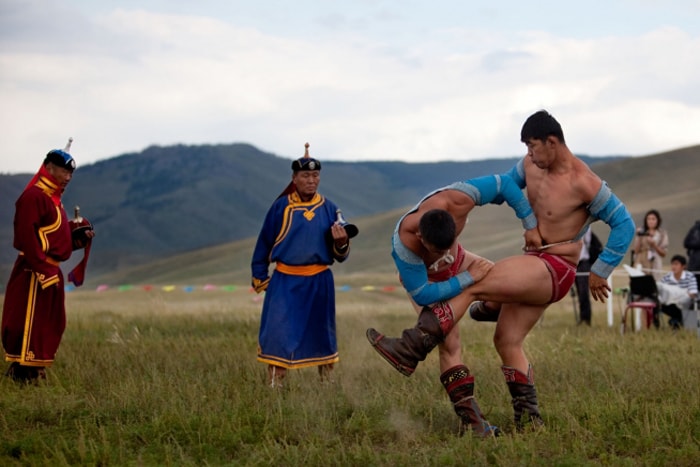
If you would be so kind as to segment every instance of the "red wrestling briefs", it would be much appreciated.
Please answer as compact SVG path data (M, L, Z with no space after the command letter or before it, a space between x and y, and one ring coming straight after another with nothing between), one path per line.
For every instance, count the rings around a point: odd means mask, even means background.
M459 273L462 265L465 259L465 252L463 248L460 244L457 244L457 250L456 255L453 262L446 268L440 271L432 273L428 273L428 280L431 282L441 282L446 281L455 276Z
M562 299L569 291L575 280L577 265L565 260L558 256L542 252L526 252L527 255L536 256L542 260L545 264L550 273L552 281L552 296L549 303L553 303Z

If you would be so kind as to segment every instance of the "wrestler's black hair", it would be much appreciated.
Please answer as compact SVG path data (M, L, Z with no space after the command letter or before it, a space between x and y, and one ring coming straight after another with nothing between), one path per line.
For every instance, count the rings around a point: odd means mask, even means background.
M456 226L453 217L447 211L440 209L434 209L424 213L419 222L419 231L424 240L438 249L445 250L449 248L454 243L456 236Z
M528 118L523 125L521 132L521 142L526 143L531 139L535 139L545 141L550 136L554 136L558 138L560 142L565 144L565 141L562 128L558 121L550 114L545 110L540 110Z

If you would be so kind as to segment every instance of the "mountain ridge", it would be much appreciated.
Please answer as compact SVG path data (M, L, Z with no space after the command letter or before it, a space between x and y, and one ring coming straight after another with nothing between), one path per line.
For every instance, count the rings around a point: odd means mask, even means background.
M113 277L115 273L148 264L219 247L240 248L256 236L268 207L290 180L292 160L261 151L249 144L237 143L232 145L176 146L152 146L139 153L131 153L80 167L63 198L68 213L78 203L83 214L95 225L97 236L90 261L90 278ZM367 235L368 245L362 239L371 229L361 227L361 235L354 244L353 257L363 257L362 249L373 252L366 258L371 264L388 243L383 236L404 210L430 191L454 181L507 170L520 158L512 158L459 162L446 161L414 164L402 162L346 162L324 161L320 191L341 207L346 218L354 223L382 224L375 239ZM668 209L673 220L678 203L691 210L693 203L682 201L684 188L692 198L697 187L700 145L650 156L627 158L618 156L604 158L580 157L609 182L634 213L646 206ZM0 242L0 267L7 278L16 253L11 249L14 202L31 175L0 175ZM509 210L495 207L495 217L484 222L501 225L518 240L518 223L505 222L513 217ZM630 189L630 178L637 180L641 186L637 193ZM674 182L659 181L658 174L665 172ZM696 179L694 186L681 182L688 177ZM231 259L247 268L246 260ZM513 245L507 241L506 251L513 252ZM352 273L354 266L338 268ZM494 255L503 254L483 246ZM477 210L490 212L490 207Z

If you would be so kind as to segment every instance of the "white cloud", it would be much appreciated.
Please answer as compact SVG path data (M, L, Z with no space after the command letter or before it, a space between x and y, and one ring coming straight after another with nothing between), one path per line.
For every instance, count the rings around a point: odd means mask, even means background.
M664 25L639 34L570 37L530 29L506 30L423 24L417 28L420 36L410 36L405 11L400 14L385 8L363 16L322 11L309 21L310 32L280 35L246 21L233 22L225 16L161 13L143 8L110 10L84 15L65 6L35 8L37 4L14 2L0 6L0 70L0 121L6 137L0 172L33 171L47 150L63 146L68 135L75 137L74 154L79 163L139 150L151 144L250 142L261 149L290 157L299 155L308 140L320 158L351 160L386 159L416 161L522 155L519 133L521 123L531 112L547 107L560 121L574 153L641 155L700 143L696 129L700 120L700 99L695 88L700 79L700 37L678 27ZM392 31L393 35L377 35L377 23Z

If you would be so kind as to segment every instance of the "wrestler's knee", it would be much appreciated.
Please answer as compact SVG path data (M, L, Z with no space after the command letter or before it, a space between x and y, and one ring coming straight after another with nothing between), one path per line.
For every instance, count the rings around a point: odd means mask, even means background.
M497 330L494 334L493 338L493 342L494 346L499 354L501 354L504 349L505 351L506 345L506 340L504 335Z
M518 333L512 333L512 329L503 329L499 326L494 333L493 340L494 345L498 353L502 356L508 354L509 352L516 351L521 347L523 340Z

